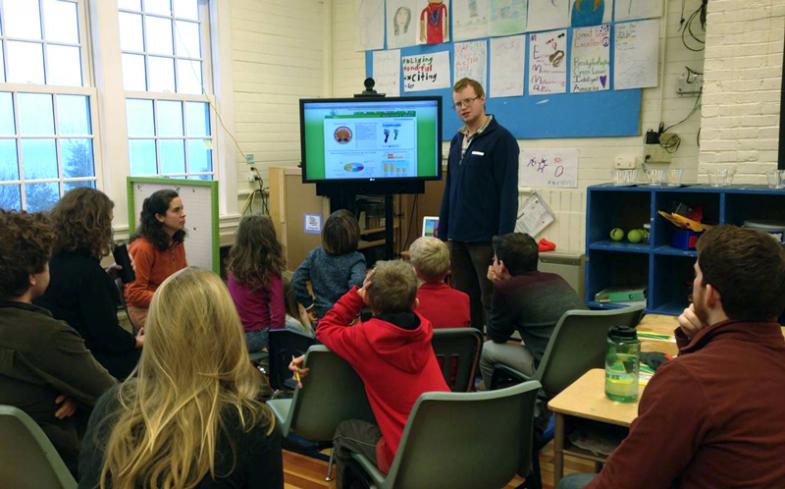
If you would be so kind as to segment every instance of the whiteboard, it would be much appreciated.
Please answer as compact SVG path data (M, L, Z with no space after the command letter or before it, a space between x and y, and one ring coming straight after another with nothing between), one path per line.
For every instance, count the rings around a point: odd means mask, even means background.
M186 256L188 264L220 273L218 197L218 182L162 178L128 177L127 182L128 187L129 235L134 233L144 200L158 190L169 189L175 190L182 199L186 218L186 235L185 242Z

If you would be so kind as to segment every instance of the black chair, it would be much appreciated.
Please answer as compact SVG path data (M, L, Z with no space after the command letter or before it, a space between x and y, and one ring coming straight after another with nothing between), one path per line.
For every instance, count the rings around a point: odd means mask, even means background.
M271 388L276 392L284 390L290 391L294 390L296 383L292 377L292 373L288 368L292 358L305 354L309 347L318 343L317 340L305 334L286 329L279 329L275 330L270 330L268 347L269 351L269 370L268 375Z
M432 341L432 346L443 375L452 392L467 392L473 389L483 339L481 333L476 328L443 328L434 330Z

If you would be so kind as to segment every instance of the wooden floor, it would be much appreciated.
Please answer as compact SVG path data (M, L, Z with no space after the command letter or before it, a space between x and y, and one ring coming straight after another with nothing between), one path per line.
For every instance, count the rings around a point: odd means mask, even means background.
M335 481L328 482L324 480L327 463L323 461L291 452L284 451L283 461L284 465L285 489L335 489ZM545 446L540 454L541 469L543 480L543 489L554 489L552 484L553 478L553 448L550 444ZM593 464L580 461L566 457L565 462L565 473L578 472L592 472L594 468ZM523 482L523 478L515 477L504 489L513 489Z

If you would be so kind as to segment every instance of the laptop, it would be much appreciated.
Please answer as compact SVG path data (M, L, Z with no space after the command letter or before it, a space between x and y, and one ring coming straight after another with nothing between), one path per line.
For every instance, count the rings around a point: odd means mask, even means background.
M439 216L425 216L423 218L422 231L421 236L426 237L437 237L438 231Z

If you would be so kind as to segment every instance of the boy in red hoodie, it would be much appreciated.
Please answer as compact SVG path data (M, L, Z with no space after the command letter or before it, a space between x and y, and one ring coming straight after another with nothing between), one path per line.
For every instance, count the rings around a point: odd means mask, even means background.
M364 383L367 396L378 426L359 420L347 420L338 425L334 439L334 452L337 465L337 488L345 487L344 471L352 451L359 452L374 462L382 472L389 471L411 410L421 393L436 391L449 392L448 387L443 377L431 345L432 325L428 320L413 311L416 305L417 282L413 267L404 261L379 261L366 278L361 289L353 288L343 296L323 318L317 331L317 339L352 365ZM375 315L370 320L352 325L366 303ZM302 356L292 361L290 368L301 371Z

